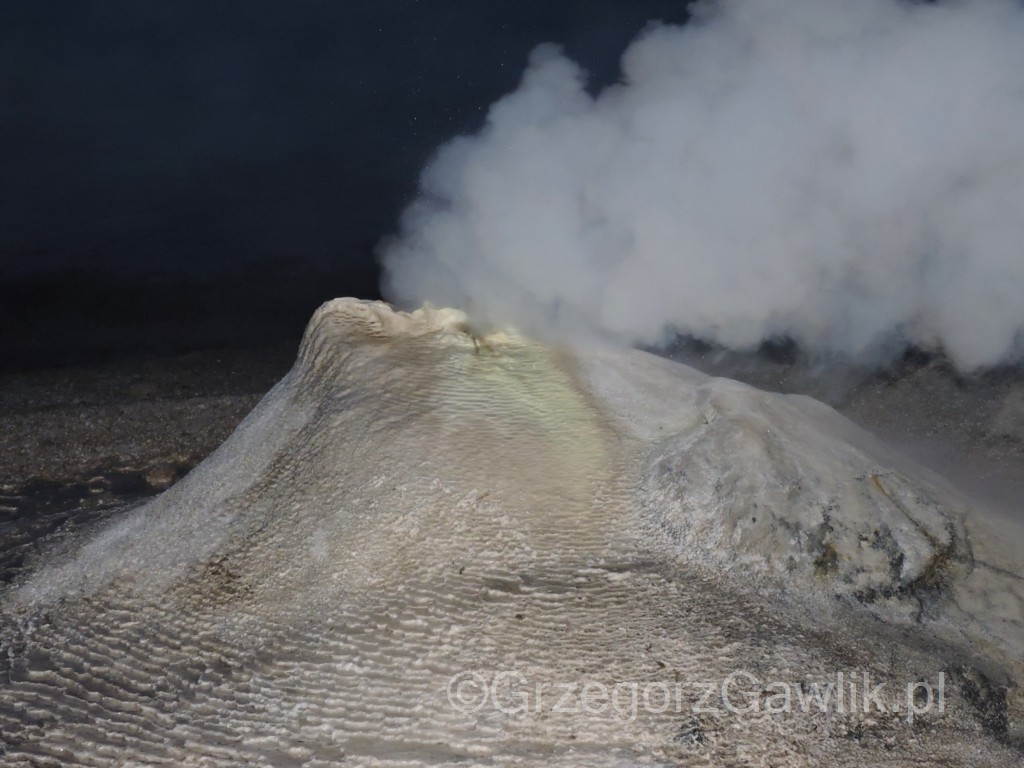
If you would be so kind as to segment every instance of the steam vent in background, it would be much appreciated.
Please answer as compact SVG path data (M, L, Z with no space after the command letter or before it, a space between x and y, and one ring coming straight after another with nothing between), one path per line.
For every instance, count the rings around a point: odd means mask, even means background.
M1017 530L997 530L939 478L906 462L828 407L806 397L770 394L635 350L541 345L509 332L476 337L462 312L441 309L402 314L381 303L339 298L321 307L310 322L294 367L216 452L177 485L77 541L58 543L0 597L0 730L3 765L547 765L1020 765L1024 715L1024 573ZM780 680L800 694L838 678L858 683L858 699L828 706L769 712L762 688ZM656 691L633 708L581 706L578 685ZM944 708L909 716L904 698L908 682L941 680ZM469 687L451 687L452 679L491 681L504 672L480 706L466 706ZM862 705L861 681L871 678L888 712ZM738 671L733 692L734 713L722 701L720 683ZM715 696L701 702L702 683L715 684Z

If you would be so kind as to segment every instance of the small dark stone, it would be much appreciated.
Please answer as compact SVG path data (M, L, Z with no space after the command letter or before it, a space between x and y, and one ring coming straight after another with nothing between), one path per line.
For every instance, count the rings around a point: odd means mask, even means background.
M704 743L704 736L698 718L691 718L682 724L675 738L676 742L682 744L690 746L695 746Z

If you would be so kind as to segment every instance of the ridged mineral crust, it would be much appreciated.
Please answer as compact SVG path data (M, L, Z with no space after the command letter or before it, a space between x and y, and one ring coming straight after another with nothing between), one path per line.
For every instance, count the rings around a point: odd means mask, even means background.
M990 580L963 504L935 481L893 466L883 449L827 408L709 378L643 353L602 349L552 349L509 334L478 335L462 314L448 309L401 314L380 303L343 299L325 304L311 321L295 367L216 453L177 485L69 552L59 553L2 596L0 612L0 764L7 765L386 765L868 765L885 763L1018 765L1016 696L1013 637L1020 638L1020 579L1004 559L1005 582ZM907 723L902 716L845 712L739 713L693 714L701 690L689 682L718 682L739 669L766 681L827 682L839 672L868 672L902 694L904 682L947 675L946 712ZM639 708L635 719L582 711L578 691L569 711L552 711L567 684L653 682L681 686L682 699L661 714ZM456 711L445 696L452 675L472 669L485 675L514 670L528 680L529 712Z

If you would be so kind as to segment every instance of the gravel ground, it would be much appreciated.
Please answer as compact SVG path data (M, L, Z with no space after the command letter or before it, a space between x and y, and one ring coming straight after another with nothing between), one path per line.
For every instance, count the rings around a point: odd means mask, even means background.
M59 369L8 375L0 379L0 477L5 487L35 480L66 482L111 470L144 473L154 486L166 485L175 474L194 465L219 444L271 386L283 376L293 361L294 349L290 346L263 350L197 352L169 358L132 360L100 366Z
M46 370L0 376L0 582L9 580L31 556L43 537L68 535L124 506L161 491L190 470L223 441L266 392L284 375L293 362L295 348L289 344L258 350L207 351L162 358L136 359L96 366Z

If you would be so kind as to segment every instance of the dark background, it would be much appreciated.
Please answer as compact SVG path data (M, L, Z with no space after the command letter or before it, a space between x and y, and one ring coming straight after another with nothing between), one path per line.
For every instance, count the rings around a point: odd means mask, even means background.
M297 340L309 315L321 301L340 295L378 298L377 240L394 229L403 206L415 195L418 172L438 145L454 135L478 130L492 101L516 87L531 48L546 41L559 43L590 72L594 89L618 79L618 56L649 20L680 22L686 18L683 0L518 0L332 0L5 0L0 6L0 365L6 371L93 362L139 354L170 354L203 348L248 347Z

